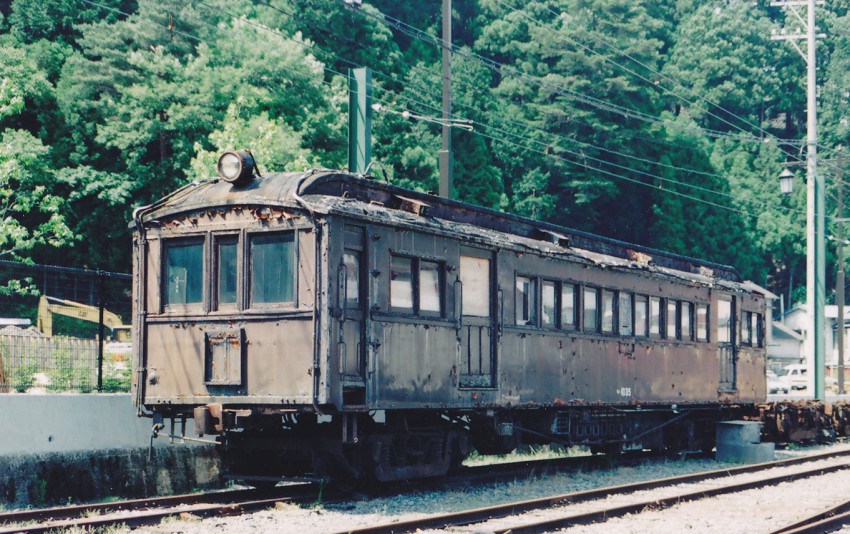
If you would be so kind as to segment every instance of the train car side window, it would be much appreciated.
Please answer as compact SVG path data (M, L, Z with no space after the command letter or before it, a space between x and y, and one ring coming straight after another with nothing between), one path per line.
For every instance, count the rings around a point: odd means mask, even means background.
M661 337L661 299L658 297L650 297L649 304L649 332L650 336L657 337Z
M614 333L614 319L615 293L610 290L601 290L601 331L604 333Z
M618 331L621 336L630 336L634 335L633 324L633 297L631 293L625 292L620 292L618 299Z
M430 261L420 260L418 273L419 279L419 311L424 315L442 315L442 303L443 271L441 263Z
M516 325L536 325L536 299L537 279L523 276L516 276L516 295L515 299L516 307Z
M763 317L755 312L753 315L753 326L754 338L753 343L755 347L763 348L764 344L764 324Z
M217 238L215 242L216 293L215 305L216 309L235 308L237 301L237 274L238 240L235 236Z
M404 310L413 312L414 308L413 275L413 259L411 258L396 256L392 256L391 260L390 279L390 307L397 310Z
M550 328L556 328L558 323L557 318L558 306L557 299L558 295L556 282L543 280L542 285L542 307L541 320L542 326Z
M203 267L204 247L204 242L203 238L186 240L168 240L163 243L164 287L163 303L166 309L176 306L182 306L201 303L203 298L204 271Z
M708 334L708 304L696 304L696 341L705 342L709 341Z
M681 339L688 341L693 341L693 303L683 301L680 304L680 331Z
M681 337L678 328L678 302L672 299L667 299L666 328L666 338L671 339L680 339Z
M587 332L594 332L598 331L599 324L598 311L598 288L585 287L583 293L583 305L582 322L583 330Z
M250 263L251 291L250 296L251 306L276 303L294 302L295 272L295 236L293 232L283 234L257 234L250 236Z
M743 313L742 335L741 344L751 346L753 340L752 321L753 313L748 311Z
M575 327L576 323L576 304L575 300L576 294L574 284L562 284L561 293L561 327L571 329Z
M490 317L490 295L491 273L489 259L472 256L460 256L460 279L462 287L462 315L472 317Z
M648 298L644 295L634 295L634 331L635 335L643 337L648 336Z

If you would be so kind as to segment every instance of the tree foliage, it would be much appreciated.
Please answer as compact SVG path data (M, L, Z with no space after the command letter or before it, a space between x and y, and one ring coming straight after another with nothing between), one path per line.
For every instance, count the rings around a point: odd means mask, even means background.
M347 165L347 69L362 66L373 68L373 93L381 108L373 117L373 154L393 183L425 191L438 190L441 96L440 2L369 1L359 6L332 0L208 0L200 3L169 0L13 0L0 9L0 162L1 256L123 271L129 268L129 234L126 224L134 208L150 202L189 181L209 177L221 150L249 147L264 172L320 167L343 168ZM787 295L804 280L804 193L781 199L774 180L784 163L798 159L805 130L805 66L794 48L769 37L792 16L771 5L740 0L456 0L453 15L453 115L452 135L456 198L657 248L735 265L743 275ZM850 99L850 17L845 1L817 8L820 25L827 36L819 45L821 154L834 159L834 147L850 145L850 120L845 115ZM836 165L823 167L830 179Z

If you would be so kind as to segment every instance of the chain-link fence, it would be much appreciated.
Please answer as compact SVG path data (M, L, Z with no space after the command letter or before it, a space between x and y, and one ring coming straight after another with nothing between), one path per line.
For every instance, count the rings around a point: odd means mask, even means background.
M130 328L132 303L130 274L39 265L30 265L0 260L0 393L50 391L125 391L129 390L131 341Z

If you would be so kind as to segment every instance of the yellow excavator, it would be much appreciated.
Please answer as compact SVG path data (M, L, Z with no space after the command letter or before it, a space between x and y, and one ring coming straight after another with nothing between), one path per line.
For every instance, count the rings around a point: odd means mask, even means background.
M46 336L52 336L52 325L53 313L97 324L100 320L100 311L98 307L42 295L39 302L36 328ZM103 325L112 331L112 341L120 343L129 343L131 339L131 325L124 325L121 319L116 313L103 309Z

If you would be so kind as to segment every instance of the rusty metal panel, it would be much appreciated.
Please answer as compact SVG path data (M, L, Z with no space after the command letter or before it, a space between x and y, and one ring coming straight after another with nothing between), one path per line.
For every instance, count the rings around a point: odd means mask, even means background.
M210 386L222 385L237 386L242 385L243 379L242 375L245 343L244 338L244 331L240 329L229 329L220 331L205 331L205 385Z

